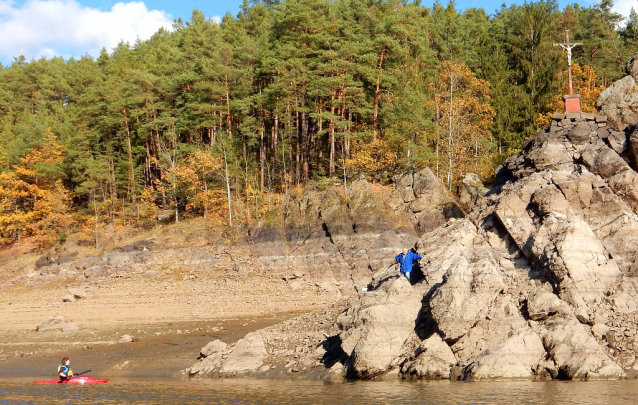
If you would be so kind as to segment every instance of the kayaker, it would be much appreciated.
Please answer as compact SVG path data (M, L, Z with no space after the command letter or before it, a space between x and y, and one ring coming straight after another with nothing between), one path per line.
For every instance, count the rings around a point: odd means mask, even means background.
M62 359L62 363L58 368L58 376L59 376L61 380L67 380L73 377L73 370L69 367L70 363L70 359L66 357Z

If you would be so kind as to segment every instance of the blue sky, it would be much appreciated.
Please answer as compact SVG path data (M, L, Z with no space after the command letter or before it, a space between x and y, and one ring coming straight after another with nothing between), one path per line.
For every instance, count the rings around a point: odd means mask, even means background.
M227 12L236 15L239 11L243 0L180 0L176 1L160 0L123 0L119 1L105 0L0 0L0 63L6 66L12 62L14 57L24 55L27 60L58 56L69 57L79 57L86 54L97 56L102 46L110 50L122 40L132 43L138 38L147 39L161 27L170 28L173 20L180 18L184 20L190 19L193 9L198 9L211 18L220 18ZM457 9L462 10L468 7L482 7L487 13L492 13L499 8L503 0L483 0L479 2L468 0L457 0ZM638 0L615 0L615 10L627 16L632 5L638 10ZM520 1L504 0L507 5L512 3L523 4L524 0ZM434 3L434 0L422 0L422 4L428 6ZM582 4L590 4L588 0L578 0ZM561 1L561 5L571 3L568 1ZM442 0L442 4L447 4L447 0Z

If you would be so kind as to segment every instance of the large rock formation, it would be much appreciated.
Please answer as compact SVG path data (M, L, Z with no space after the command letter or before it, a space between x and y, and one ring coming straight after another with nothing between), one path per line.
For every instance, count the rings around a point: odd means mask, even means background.
M638 78L638 52L630 60L627 65L625 70L626 76L613 83L612 85L601 92L596 102L597 109L603 114L610 118L611 121L621 129L629 125L635 125L638 121L638 89L635 85Z
M380 268L370 281L367 292L356 295L326 333L330 337L316 346L322 348L324 375L369 378L397 375L406 378L448 379L617 379L636 369L638 288L633 276L638 268L636 249L638 242L638 184L637 169L638 134L613 130L604 117L587 114L556 115L551 125L528 141L521 152L511 158L498 170L496 183L465 219L454 219L421 236L416 243L426 279L412 286L392 269ZM338 225L328 221L328 230Z
M419 320L414 330L419 339L407 339L381 374L390 371L394 364L403 364L400 372L406 376L430 378L433 374L423 365L429 365L420 356L432 357L428 350L417 349L431 339L442 339L454 354L460 378L486 379L503 378L620 378L625 372L619 359L629 350L615 350L591 330L597 323L610 327L609 320L619 313L632 312L636 285L630 275L635 271L638 216L635 211L638 181L634 167L631 136L609 128L603 117L581 114L570 117L556 115L551 126L526 143L522 152L508 160L498 172L497 183L466 220L453 221L422 237L417 244L429 289L424 295ZM348 365L355 376L368 377L352 364ZM451 370L440 370L433 375L446 376ZM435 369L446 363L435 359ZM623 328L635 329L635 325L625 324ZM345 328L342 334L357 334ZM356 346L351 357L359 356Z

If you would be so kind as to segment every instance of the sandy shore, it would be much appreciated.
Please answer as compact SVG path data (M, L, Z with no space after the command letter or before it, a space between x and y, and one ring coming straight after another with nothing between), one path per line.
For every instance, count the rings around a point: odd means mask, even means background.
M194 364L202 346L217 338L227 343L233 343L250 332L330 304L335 298L310 291L293 293L279 275L255 274L242 276L214 274L196 279L174 280L160 278L149 280L143 277L111 278L88 284L81 277L32 282L1 288L0 293L0 377L54 377L56 368L62 357L71 357L74 371L81 372L90 368L92 376L104 378L121 377L174 377L182 375L180 371ZM51 316L62 316L65 324L72 324L78 327L78 331L63 333L62 324L46 331L36 331L36 325ZM66 302L62 300L69 288L85 288L87 296L74 302ZM132 336L133 342L120 343L123 335Z

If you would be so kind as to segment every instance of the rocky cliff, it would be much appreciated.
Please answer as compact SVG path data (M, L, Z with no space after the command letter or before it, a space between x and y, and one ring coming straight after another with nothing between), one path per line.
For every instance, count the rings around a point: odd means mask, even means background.
M579 114L555 115L551 125L526 142L521 152L508 160L497 172L497 181L465 219L453 219L431 230L425 229L415 244L426 279L413 285L398 275L394 267L368 266L375 271L366 290L358 293L338 315L325 313L315 316L313 326L289 327L283 337L289 339L289 353L276 346L283 338L269 329L247 337L232 348L220 345L211 353L202 353L201 360L186 372L190 375L233 375L251 373L295 372L309 368L326 377L376 378L392 376L427 379L621 379L637 369L636 352L638 348L636 320L638 286L633 276L638 268L636 249L638 238L638 132L618 131L603 115ZM322 209L324 237L344 240L342 246L374 246L357 236L354 229L340 229L335 211ZM386 239L378 239L379 254L389 256L401 243L397 240L388 251L383 249ZM248 367L235 367L231 364L238 355L244 365L254 353L259 358ZM327 271L333 264L326 259L317 264L317 271ZM374 227L385 219L374 218L364 226ZM361 201L361 213L373 209ZM404 197L400 204L412 204ZM396 240L399 233L386 240Z

